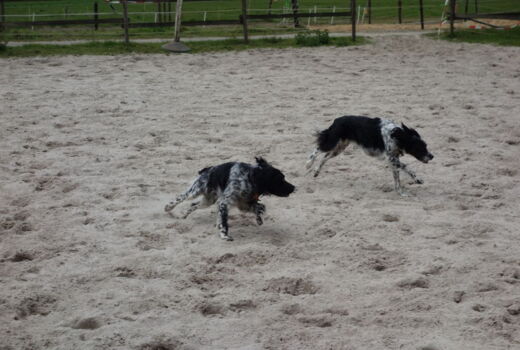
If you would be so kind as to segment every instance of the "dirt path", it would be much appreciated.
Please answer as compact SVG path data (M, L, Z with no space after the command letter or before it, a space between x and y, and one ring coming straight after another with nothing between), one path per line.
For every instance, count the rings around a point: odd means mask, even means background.
M389 37L361 47L260 50L192 55L75 56L0 60L0 119L0 336L2 349L283 349L514 349L520 347L520 249L518 244L520 197L518 162L520 142L520 48L442 42L413 37ZM298 186L298 192L288 199L264 198L268 213L264 225L258 228L253 217L232 212L230 223L235 242L220 241L215 231L215 209L200 210L186 220L167 216L162 209L172 196L184 189L201 167L231 160L251 161L260 154L284 170L289 180ZM393 192L391 170L354 147L330 162L317 180L304 176L304 163L312 145L312 133L345 113L388 117L418 128L436 157L431 164L422 164L408 156L403 158L425 181L424 186L405 184L411 196L403 199Z

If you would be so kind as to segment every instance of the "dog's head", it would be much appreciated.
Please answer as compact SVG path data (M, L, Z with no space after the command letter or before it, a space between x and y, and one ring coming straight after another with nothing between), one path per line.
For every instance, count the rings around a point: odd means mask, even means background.
M428 151L426 143L422 140L419 134L415 129L409 128L402 122L402 127L393 130L391 136L398 142L398 146L406 152L422 162L427 163L435 157Z
M256 157L257 167L255 167L253 172L254 184L260 194L270 194L282 197L288 197L295 190L295 186L286 181L283 173L279 170L275 168L262 158L260 157Z

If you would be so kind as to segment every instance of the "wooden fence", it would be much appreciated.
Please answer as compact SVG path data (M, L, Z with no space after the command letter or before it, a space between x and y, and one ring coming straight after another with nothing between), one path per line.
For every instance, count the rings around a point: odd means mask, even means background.
M100 19L98 15L98 8L96 2L94 6L93 19L30 21L5 21L5 13L4 2L25 1L46 1L44 0L0 0L0 28L7 27L60 26L77 25L94 25L96 30L99 24L120 24L124 30L125 42L129 41L128 28L156 27L173 27L174 23L171 18L171 2L175 2L175 0L149 0L147 1L157 3L158 10L168 14L163 17L162 14L159 22L141 22L131 23L128 14L127 8L128 0L119 0L124 9L122 17L116 18L108 18ZM239 25L243 25L244 38L247 43L248 39L248 29L247 24L249 20L263 20L287 18L292 18L295 26L299 26L298 19L308 17L338 17L342 16L350 18L352 23L352 38L356 41L356 0L350 0L350 7L351 11L339 12L298 13L298 0L292 0L292 13L278 14L255 15L247 13L247 0L242 0L242 14L236 19L196 21L190 21L182 22L182 26ZM199 0L184 0L187 1L201 1Z

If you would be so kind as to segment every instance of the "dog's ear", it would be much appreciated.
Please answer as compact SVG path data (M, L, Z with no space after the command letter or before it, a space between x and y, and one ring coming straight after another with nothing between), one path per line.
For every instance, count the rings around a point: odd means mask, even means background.
M419 137L419 135L417 131L412 128L408 128L404 123L402 123L402 127L405 132L411 135Z
M260 157L255 157L255 159L259 167L265 167L269 166L269 164L264 158Z
M392 131L390 135L393 138L399 141L402 140L405 136L405 131L402 129L398 127L393 130ZM401 125L405 128L404 124Z
M261 157L260 159L256 158L258 163L259 163L259 166L253 169L253 185L256 193L263 194L267 193L267 188L269 184L269 169L261 165L260 164L259 160L263 160Z

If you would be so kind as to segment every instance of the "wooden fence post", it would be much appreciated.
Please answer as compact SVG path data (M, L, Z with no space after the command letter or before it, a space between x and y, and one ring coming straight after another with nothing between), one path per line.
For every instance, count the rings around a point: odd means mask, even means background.
M166 1L163 1L162 3L163 7L162 5L163 11L163 22L167 22L168 21L167 14L167 5Z
M174 41L166 44L161 47L164 49L173 52L186 52L191 49L181 42L180 41L181 22L182 16L182 4L183 0L176 0L175 23L175 28Z
M98 28L98 3L96 2L94 2L94 28L97 32Z
M450 35L453 36L454 34L454 26L455 14L456 0L450 0Z
M0 0L0 14L1 14L0 18L0 22L3 24L5 21L5 9L4 0Z
M423 0L421 0L419 1L420 9L420 18L421 26L421 30L424 30L424 15Z
M174 42L180 42L180 31L181 27L182 7L182 0L177 0L176 3L175 23L175 27Z
M294 28L299 27L299 20L297 16L298 12L298 0L291 0L292 4L292 8L294 17L293 21L294 23Z
M171 22L172 20L171 12L172 8L171 3L172 0L168 0L168 21Z
M242 6L242 18L243 30L244 40L246 44L249 43L248 32L247 13L247 0L241 0Z
M162 23L164 22L164 17L163 4L162 0L158 0L157 7L158 5L159 15L159 22Z
M371 0L368 0L368 23L370 24L372 23L371 19L372 21L372 4Z
M129 38L128 23L129 25L128 16L128 5L127 0L123 0L123 22L124 32L125 44L129 44Z
M352 40L355 41L356 41L356 17L357 19L356 12L356 0L351 0L351 13L352 31Z
M402 0L398 0L398 23L401 24L402 22Z

